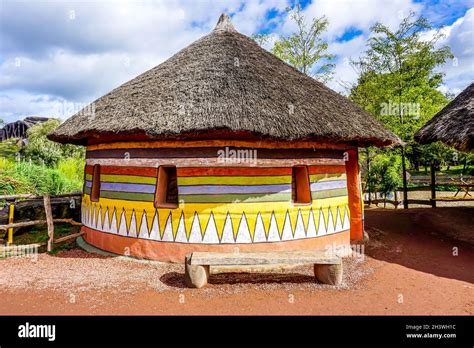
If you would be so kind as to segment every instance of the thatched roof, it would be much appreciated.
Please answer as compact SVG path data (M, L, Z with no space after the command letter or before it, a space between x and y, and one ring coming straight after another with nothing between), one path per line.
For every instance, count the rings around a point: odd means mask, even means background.
M415 141L422 143L429 143L437 141L441 141L462 151L472 151L474 147L474 83L472 83L452 101L421 128L415 135Z
M156 139L213 137L214 133L223 134L227 137L241 137L290 141L295 139L350 143L361 146L372 145L382 146L397 143L399 139L351 101L295 69L260 47L255 41L235 30L228 16L222 15L213 31L179 52L163 63L140 75L93 102L92 106L65 121L49 138L58 142L83 144L111 139L149 138Z
M27 136L27 130L31 127L39 123L47 122L50 118L46 117L34 116L30 116L20 120L6 124L3 128L0 129L0 142L4 141L11 138L25 139Z

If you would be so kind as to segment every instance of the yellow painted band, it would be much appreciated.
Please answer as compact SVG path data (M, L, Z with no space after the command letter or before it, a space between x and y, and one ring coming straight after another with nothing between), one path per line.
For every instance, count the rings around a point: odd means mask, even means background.
M230 185L254 185L277 184L287 184L291 183L291 176L286 176L211 176L189 177L177 177L178 185L184 186L189 185L205 185L209 184Z
M313 200L311 205L300 205L292 206L292 204L287 202L274 202L270 203L266 202L262 203L258 202L254 203L196 203L180 204L178 209L182 210L186 213L203 212L216 212L231 213L254 212L289 211L294 211L303 210L311 208L314 210L323 207L346 205L349 202L347 196ZM123 208L127 211L135 210L136 212L149 211L155 211L154 202L144 202L117 200L104 198L100 198L99 202L91 202L95 205L112 208L116 207L119 214ZM84 195L83 202L87 205L91 204L89 195ZM159 210L168 211L171 209L160 209Z

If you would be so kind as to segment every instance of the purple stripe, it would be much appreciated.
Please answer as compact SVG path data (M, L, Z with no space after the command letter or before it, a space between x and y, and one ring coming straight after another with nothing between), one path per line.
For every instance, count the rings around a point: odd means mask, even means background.
M322 191L326 190L342 188L346 188L347 186L346 180L339 180L337 181L331 181L323 182L311 183L311 191Z
M155 189L156 185L141 184L125 183L119 183L101 182L101 187L100 185L101 191L108 191L127 192L136 193L155 193Z

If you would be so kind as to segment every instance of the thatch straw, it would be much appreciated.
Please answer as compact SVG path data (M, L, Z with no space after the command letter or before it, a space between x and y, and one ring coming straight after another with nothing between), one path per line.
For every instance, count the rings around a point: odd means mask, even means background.
M415 134L415 141L425 144L437 141L441 141L461 151L472 151L474 144L474 83L472 83L464 90L458 96L439 112Z
M398 138L351 101L295 69L260 47L255 41L237 32L233 27L228 16L222 15L214 30L161 64L126 83L95 101L91 110L96 112L92 116L85 112L79 112L61 125L49 138L59 142L85 144L93 138L99 142L106 135L121 139L133 135L157 139L209 137L215 131L226 131L231 134L247 133L259 138L290 141L297 139L350 143L361 146L372 145L387 145L400 142Z

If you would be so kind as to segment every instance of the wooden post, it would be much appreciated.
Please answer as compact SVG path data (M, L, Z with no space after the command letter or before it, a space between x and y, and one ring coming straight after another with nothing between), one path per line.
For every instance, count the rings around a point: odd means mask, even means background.
M14 222L14 203L13 203L9 205L9 214L8 223L11 224ZM9 228L8 231L8 236L7 243L8 245L12 245L13 243L13 228Z
M47 224L48 234L49 237L47 247L47 252L51 252L53 248L54 234L54 224L52 214L51 204L50 199L50 195L46 193L43 197Z
M358 149L354 148L346 151L345 155L345 163L347 180L348 200L350 215L350 240L363 240L364 235L363 218L363 198L361 192L360 176L358 158Z
M436 185L435 168L434 161L432 161L431 164L430 168L431 182L431 206L434 208L436 208Z
M367 167L366 190L368 194L368 204L370 208L372 204L372 200L369 182L370 178L370 154L368 146L366 149L366 159Z
M403 189L403 193L404 197L403 202L404 209L408 209L409 207L408 197L407 182L407 173L405 159L406 158L404 145L401 146L402 162L402 169Z

